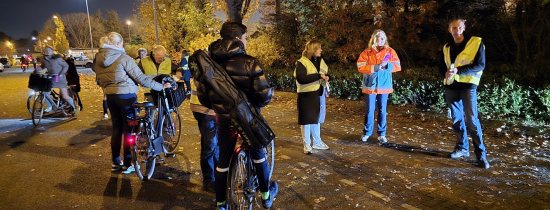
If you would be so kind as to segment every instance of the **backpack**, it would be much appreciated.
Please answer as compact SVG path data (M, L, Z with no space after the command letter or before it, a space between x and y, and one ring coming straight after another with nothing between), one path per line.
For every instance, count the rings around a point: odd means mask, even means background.
M248 143L249 147L256 149L263 148L271 142L276 136L261 114L259 108L250 104L247 97L234 83L223 67L214 61L202 50L196 50L189 60L190 65L195 80L206 85L211 90L221 99L224 105L229 105L230 109L229 113L231 118L231 124L240 135L242 139Z

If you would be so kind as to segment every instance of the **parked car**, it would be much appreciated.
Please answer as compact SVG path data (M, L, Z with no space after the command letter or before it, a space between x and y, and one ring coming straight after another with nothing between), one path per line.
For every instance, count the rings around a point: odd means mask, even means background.
M85 66L87 68L91 68L93 64L93 60L88 59L86 56L75 56L74 59L75 66Z
M11 61L7 58L0 58L0 63L1 63L3 68L10 68L11 66Z
M2 64L0 64L0 72L3 72L4 70L4 65Z

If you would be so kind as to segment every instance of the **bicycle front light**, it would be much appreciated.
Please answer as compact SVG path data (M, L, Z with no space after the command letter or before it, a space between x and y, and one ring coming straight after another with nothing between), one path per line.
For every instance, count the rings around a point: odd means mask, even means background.
M32 89L29 93L29 96L35 95L35 91L33 90Z

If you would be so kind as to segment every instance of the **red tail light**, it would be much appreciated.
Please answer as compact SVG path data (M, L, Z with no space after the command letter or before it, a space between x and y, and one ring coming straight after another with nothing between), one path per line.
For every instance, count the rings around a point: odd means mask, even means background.
M130 120L129 122L128 120L128 125L131 126L136 126L140 123L136 120Z
M130 145L133 145L135 141L135 135L130 135L127 140Z

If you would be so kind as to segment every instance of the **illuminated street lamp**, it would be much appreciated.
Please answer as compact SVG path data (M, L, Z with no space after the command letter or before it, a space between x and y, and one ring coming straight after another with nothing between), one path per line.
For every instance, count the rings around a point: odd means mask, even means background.
M128 43L130 43L131 39L130 32L130 28L129 28L131 23L132 22L128 20L126 23L127 23L128 27L129 38Z
M11 42L7 41L7 46L11 46L12 45Z
M55 48L55 40L53 40L49 37L47 37L47 40L51 40L53 45L54 46L52 46L54 50ZM54 15L54 17L55 17L55 16Z
M41 40L40 42L40 38L39 37L38 42L40 47L40 51L43 52ZM37 40L36 37L35 38L33 35L32 40Z

